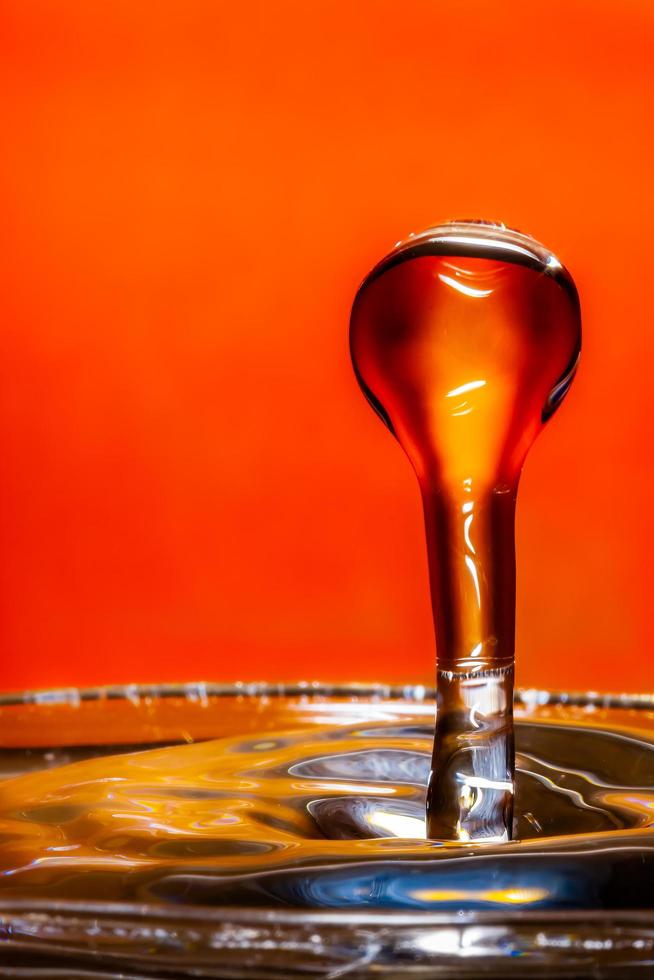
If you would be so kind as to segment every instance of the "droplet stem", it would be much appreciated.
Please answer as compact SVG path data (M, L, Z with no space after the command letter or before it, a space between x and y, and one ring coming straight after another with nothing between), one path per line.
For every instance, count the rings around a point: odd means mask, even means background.
M465 842L494 843L510 841L512 834L514 787L513 666L472 672L437 671L437 718L427 806L427 838Z

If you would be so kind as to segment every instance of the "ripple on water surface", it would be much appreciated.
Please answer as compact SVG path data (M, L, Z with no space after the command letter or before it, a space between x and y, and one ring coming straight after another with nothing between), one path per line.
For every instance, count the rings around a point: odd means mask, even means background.
M431 753L432 728L415 723L334 727L245 738L232 738L96 758L14 778L0 785L0 897L151 901L212 906L282 906L320 908L460 909L517 908L650 908L654 870L654 743L642 732L540 722L519 722L516 729L518 764L515 842L501 845L457 845L425 840L425 796Z

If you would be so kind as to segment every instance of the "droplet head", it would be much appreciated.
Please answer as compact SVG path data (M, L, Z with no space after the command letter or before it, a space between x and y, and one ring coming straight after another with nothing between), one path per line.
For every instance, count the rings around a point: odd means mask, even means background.
M403 446L421 479L432 482L473 480L478 486L511 485L517 478L530 445L565 396L574 375L580 351L580 312L577 292L571 276L554 255L528 235L491 222L455 221L438 226L400 242L367 276L354 299L349 342L356 375L367 398Z

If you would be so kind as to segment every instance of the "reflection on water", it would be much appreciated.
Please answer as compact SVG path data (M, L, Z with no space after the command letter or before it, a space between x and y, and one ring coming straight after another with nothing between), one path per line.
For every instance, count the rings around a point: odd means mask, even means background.
M425 840L425 801L433 729L429 721L419 717L237 737L87 759L10 779L0 785L0 899L16 898L150 901L207 906L255 906L335 909L454 910L495 909L636 909L651 907L654 866L654 744L646 731L524 720L516 724L517 792L514 843L466 845Z

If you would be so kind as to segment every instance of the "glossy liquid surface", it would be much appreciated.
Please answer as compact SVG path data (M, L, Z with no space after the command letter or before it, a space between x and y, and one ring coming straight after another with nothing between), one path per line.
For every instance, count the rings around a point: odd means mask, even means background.
M426 712L358 705L358 723L235 737L85 759L57 766L67 755L33 753L25 765L56 765L48 771L29 772L0 783L0 901L81 899L91 902L150 902L207 907L244 906L350 910L627 909L650 908L654 863L654 719L602 711L599 718L568 708L521 718L517 725L517 813L514 843L497 846L447 844L425 841L425 801L434 728Z
M434 785L429 797L430 837L465 840L508 839L511 831L513 760L511 717L515 630L515 508L519 477L529 447L566 394L574 374L580 350L579 304L573 281L556 257L528 236L489 222L454 222L437 227L403 242L370 273L358 292L352 311L350 337L353 366L365 395L407 453L417 475L423 500L438 662L438 728L433 761Z

